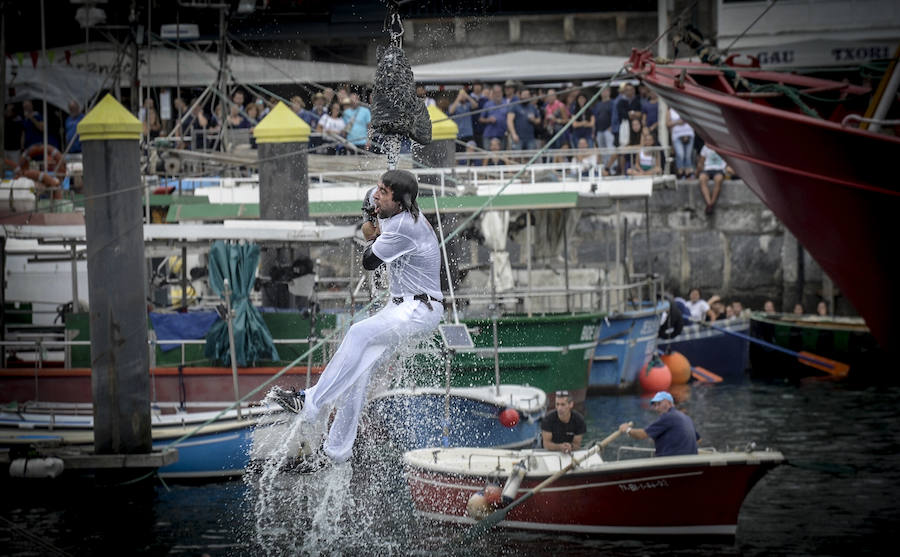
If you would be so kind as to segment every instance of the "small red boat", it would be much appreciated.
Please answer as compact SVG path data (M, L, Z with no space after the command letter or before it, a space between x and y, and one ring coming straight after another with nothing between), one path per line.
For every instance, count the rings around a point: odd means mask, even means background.
M781 452L765 450L741 452L704 452L697 455L639 458L605 463L599 455L588 456L582 464L510 511L498 525L509 528L604 535L655 536L689 535L734 536L740 508L748 492L768 471L784 462ZM431 449L408 451L404 456L407 480L417 512L429 519L475 525L475 520L467 515L467 503L472 495L482 489L492 477L508 478L517 463L524 463L527 471L518 489L518 498L572 462L573 456L551 451L461 448ZM582 458L588 450L575 451L574 458Z
M723 156L745 182L799 240L857 310L883 348L896 350L896 339L900 338L900 291L895 286L898 269L894 220L900 216L900 183L893 165L900 157L900 137L874 132L856 126L870 103L871 88L841 82L757 69L677 61L672 64L657 63L649 51L634 51L629 62L632 71L685 119L711 148Z

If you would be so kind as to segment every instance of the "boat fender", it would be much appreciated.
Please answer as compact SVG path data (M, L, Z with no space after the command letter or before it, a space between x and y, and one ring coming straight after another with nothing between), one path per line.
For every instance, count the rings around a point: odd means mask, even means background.
M506 506L515 499L521 482L527 471L524 459L515 464L512 471L503 488L501 496L501 505Z
M64 467L64 460L54 457L48 457L46 458L19 458L12 461L10 465L9 472L10 477L25 478L55 478L62 474Z
M483 491L478 491L471 495L467 502L466 511L469 517L477 521L481 520L487 516L493 511L492 507L488 504Z
M501 423L504 427L511 428L515 427L519 422L521 417L516 409L507 407L498 414L498 418Z

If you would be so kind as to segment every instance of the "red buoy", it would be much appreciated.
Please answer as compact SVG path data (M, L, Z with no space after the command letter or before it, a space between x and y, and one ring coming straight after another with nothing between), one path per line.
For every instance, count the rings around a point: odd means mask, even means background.
M672 375L668 367L657 357L653 356L649 362L642 368L639 374L639 381L642 388L648 392L654 392L667 390L672 385Z
M508 428L515 427L518 423L520 418L518 411L512 408L507 408L501 411L498 418L502 425Z

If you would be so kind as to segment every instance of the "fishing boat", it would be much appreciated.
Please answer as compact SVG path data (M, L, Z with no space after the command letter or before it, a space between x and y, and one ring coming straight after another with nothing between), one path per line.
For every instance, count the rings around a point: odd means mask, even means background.
M639 371L646 365L656 350L661 316L669 308L669 302L661 301L652 306L612 313L603 319L596 348L592 358L588 387L590 392L619 392L629 390L636 386Z
M634 51L629 61L630 69L687 121L710 147L721 154L746 184L771 209L835 283L860 314L883 349L895 350L900 328L896 315L900 309L900 293L892 284L898 270L896 258L886 255L895 252L893 221L900 208L900 187L890 171L873 161L893 161L900 152L900 137L875 131L883 122L866 117L881 99L886 106L894 101L895 90L886 90L880 100L869 88L844 82L732 65L722 58L718 66L679 60L674 63L657 62L650 51ZM886 74L885 83L897 83Z
M677 352L686 357L692 367L699 367L714 373L728 383L745 381L750 363L749 356L749 341L723 331L735 332L747 335L750 330L750 319L746 317L736 317L716 321L713 328L704 324L695 323L685 325L680 334L672 339L659 339L658 348L665 353Z
M151 410L151 432L154 451L172 446L178 450L177 462L158 468L160 477L172 479L214 479L241 475L248 464L251 434L261 416L280 413L280 408L264 404L242 405L239 413L237 409L227 410L229 402L199 404L183 407L177 404L155 403ZM88 403L39 403L5 404L0 412L0 444L6 457L44 458L92 451L94 442L92 406Z
M540 420L544 416L547 400L546 392L533 387L502 384L503 385L447 389L414 387L393 389L377 393L368 404L367 411L378 429L383 430L388 440L401 451L431 447L454 447L465 446L507 448L522 448L536 446L540 439ZM445 419L448 425L444 428Z
M758 377L785 378L795 379L813 376L825 376L824 372L808 365L794 357L763 343L795 352L813 353L850 366L849 376L853 378L869 371L882 370L888 363L887 354L878 345L863 319L855 317L755 313L750 316L749 335L764 342L750 344L749 355L753 375Z
M698 455L637 458L605 462L599 454L587 455L588 448L570 454L536 449L517 450L449 448L415 450L404 454L406 477L415 509L421 517L438 521L471 525L477 522L467 514L467 503L472 495L485 489L485 484L510 476L519 462L527 469L512 503L570 464L573 458L585 458L582 463L526 501L511 509L498 526L505 528L581 534L635 536L735 536L741 504L751 490L767 473L785 460L780 452L771 450L757 451L702 452Z

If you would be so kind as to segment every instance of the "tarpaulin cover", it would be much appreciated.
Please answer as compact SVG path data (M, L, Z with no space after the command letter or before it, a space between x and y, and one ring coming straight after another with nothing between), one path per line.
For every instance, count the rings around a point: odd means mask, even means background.
M229 279L231 290L231 306L235 314L233 321L235 352L237 363L241 367L262 360L276 361L279 359L272 337L258 309L251 305L249 298L260 256L260 247L254 244L227 244L222 241L216 241L211 247L209 255L209 282L214 291L224 299L224 279ZM229 366L231 362L227 321L221 320L213 325L206 337L207 341L205 351L207 357L222 361Z
M199 311L183 313L166 313L150 312L149 316L158 341L181 339L200 339L205 338L212 325L219 319L218 313L214 311ZM160 348L164 353L180 347L180 344L160 343Z

